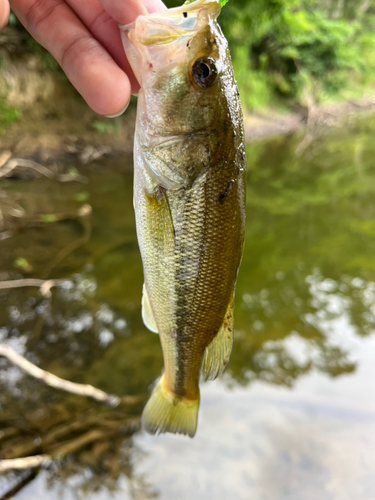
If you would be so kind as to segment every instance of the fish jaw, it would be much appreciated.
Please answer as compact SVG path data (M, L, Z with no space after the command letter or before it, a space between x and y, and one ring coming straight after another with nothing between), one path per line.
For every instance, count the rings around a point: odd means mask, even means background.
M141 87L144 75L151 70L159 70L163 67L165 72L170 69L168 62L175 66L177 62L183 61L186 47L188 40L194 37L210 19L216 19L220 13L220 2L216 0L197 0L193 3L144 16L140 16L131 24L119 26L125 51L134 73ZM166 53L171 57L171 62L166 57Z

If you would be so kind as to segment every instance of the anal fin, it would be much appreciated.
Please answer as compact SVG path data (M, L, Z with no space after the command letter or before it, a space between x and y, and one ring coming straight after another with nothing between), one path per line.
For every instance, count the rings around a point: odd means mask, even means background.
M145 326L151 331L155 333L158 333L158 328L152 311L150 302L149 297L144 283L143 287L142 302L142 319Z
M229 304L221 327L217 335L206 348L203 369L203 376L205 380L213 380L222 374L229 360L233 344L233 327L234 323L233 314L233 297Z

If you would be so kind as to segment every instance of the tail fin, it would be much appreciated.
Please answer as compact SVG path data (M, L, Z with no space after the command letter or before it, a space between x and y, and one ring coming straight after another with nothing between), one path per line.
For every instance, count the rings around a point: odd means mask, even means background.
M165 388L163 382L163 375L152 393L150 398L145 407L142 416L142 425L145 430L151 434L168 432L186 434L193 438L196 432L199 404L199 397L195 400L188 400L179 398Z

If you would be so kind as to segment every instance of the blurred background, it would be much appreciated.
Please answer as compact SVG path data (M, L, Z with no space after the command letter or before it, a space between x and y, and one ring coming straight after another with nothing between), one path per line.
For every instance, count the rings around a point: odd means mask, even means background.
M198 431L194 440L180 436L148 436L139 429L139 417L154 380L160 375L163 363L159 339L142 325L140 306L143 275L136 238L132 200L132 147L136 99L124 115L112 120L95 115L80 98L50 55L29 37L12 13L9 26L0 33L0 345L9 346L40 367L68 380L92 385L123 398L117 409L55 390L30 377L0 356L0 460L43 455L53 457L44 467L0 473L0 499L181 500L368 500L375 497L375 169L375 2L370 0L301 1L273 0L229 0L219 19L229 42L244 111L248 162L246 247L238 279L235 308L235 344L229 365L220 380L202 385ZM46 281L54 285L49 292L40 285Z

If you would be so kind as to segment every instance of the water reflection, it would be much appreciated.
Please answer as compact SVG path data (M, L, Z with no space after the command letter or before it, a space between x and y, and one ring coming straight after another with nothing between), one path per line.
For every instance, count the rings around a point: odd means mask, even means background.
M374 375L368 360L375 352L372 334L375 327L375 205L374 121L368 120L325 134L297 157L294 152L300 138L294 136L249 146L248 218L245 252L237 286L235 343L231 361L221 382L203 386L201 420L197 437L192 441L174 436L155 439L144 435L132 437L138 428L137 420L149 386L161 372L162 360L159 339L145 330L140 317L142 271L135 235L132 202L131 173L121 165L130 158L108 161L108 165L86 168L85 202L92 206L89 241L66 254L50 273L53 278L65 278L49 299L40 295L37 289L0 290L0 341L11 345L41 367L74 381L90 383L116 395L140 395L139 403L116 411L55 392L22 375L0 358L0 455L11 459L12 454L50 453L54 446L74 446L59 464L54 464L21 492L16 498L49 498L61 489L64 498L108 498L110 491L114 498L191 498L191 483L196 485L194 498L283 499L296 498L344 498L338 477L345 479L342 469L354 467L353 461L341 459L340 474L333 464L334 448L340 456L358 439L364 442L357 451L374 460L365 440L373 431L373 408L358 387L369 389L368 378ZM73 219L18 228L11 237L1 241L0 270L1 280L21 277L14 260L21 257L30 264L30 276L40 277L58 252L83 236L83 228ZM9 208L13 200L37 214L78 210L82 187L72 184L58 185L46 180L7 180L0 187ZM368 464L358 474L360 486L356 496L354 483L351 491L355 498L367 498L360 492L373 491L368 478L374 472ZM343 423L351 426L351 437L342 441ZM357 402L358 413L347 407L347 397ZM62 430L80 421L81 425L64 435ZM172 463L165 458L166 452L177 459ZM151 450L141 460L142 449ZM161 459L166 465L161 469L156 466ZM284 479L293 470L298 476ZM197 462L203 464L198 471L193 468ZM186 471L190 480L179 478Z

